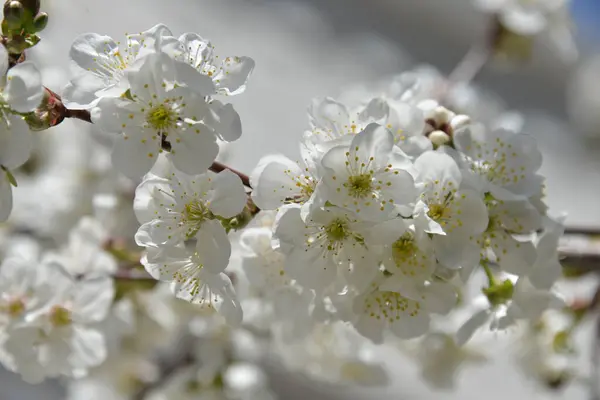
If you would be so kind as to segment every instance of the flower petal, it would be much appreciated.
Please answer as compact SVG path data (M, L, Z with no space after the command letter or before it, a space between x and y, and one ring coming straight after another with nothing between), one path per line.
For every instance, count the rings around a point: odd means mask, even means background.
M7 78L7 84L4 90L4 96L11 108L19 112L29 112L35 110L40 104L42 100L44 92L43 90L40 72L33 63L25 62L15 66L8 71Z
M213 185L213 190L210 198L209 209L217 215L226 218L230 218L242 212L246 204L247 200L245 189L239 176L228 170L225 170L215 176L212 181Z
M180 141L171 141L172 151L167 155L177 169L187 174L192 175L200 174L206 172L218 155L219 149L214 133L206 126L202 124L196 124L188 128L181 130L179 135Z
M134 179L138 179L148 172L155 163L159 153L160 143L156 140L149 140L143 141L136 135L128 136L120 135L115 141L112 156L112 160L114 167L128 177Z

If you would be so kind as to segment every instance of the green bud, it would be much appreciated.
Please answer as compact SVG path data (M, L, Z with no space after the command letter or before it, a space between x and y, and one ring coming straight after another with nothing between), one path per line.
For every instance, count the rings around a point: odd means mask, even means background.
M4 9L4 17L5 25L8 30L16 30L20 29L23 23L23 17L25 11L22 4L18 1L14 1L5 2Z
M503 304L512 299L514 291L514 286L511 280L507 279L499 284L494 284L487 288L482 289L483 294L486 295L490 303L495 306Z
M48 14L44 12L41 12L34 18L33 23L33 28L36 33L40 32L46 28L48 21Z
M23 6L27 11L29 11L30 15L34 16L38 14L40 12L41 2L40 0L18 0Z
M4 172L9 182L12 186L17 187L17 182L14 176L6 167L2 166L0 166L0 167Z

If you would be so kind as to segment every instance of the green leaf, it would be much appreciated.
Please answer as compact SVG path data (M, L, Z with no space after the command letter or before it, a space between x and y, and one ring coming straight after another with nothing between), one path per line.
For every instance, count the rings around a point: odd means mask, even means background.
M8 180L12 186L16 187L18 186L17 183L16 179L12 173L7 169L3 166L2 165L2 170L4 171L6 175Z

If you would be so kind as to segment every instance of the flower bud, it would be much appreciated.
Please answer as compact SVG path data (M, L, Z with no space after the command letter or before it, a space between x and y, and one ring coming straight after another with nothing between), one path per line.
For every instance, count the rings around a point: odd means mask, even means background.
M428 137L436 148L443 145L450 143L451 139L449 135L444 132L440 130L436 130L432 132L431 132Z
M19 29L22 25L23 21L24 11L23 5L18 1L13 0L5 3L4 8L4 20L8 29L11 30Z
M467 126L471 123L471 120L469 116L464 115L460 114L462 115L457 115L451 120L450 125L451 128L453 132L461 129L466 127Z
M29 11L31 16L35 16L40 12L41 2L40 0L18 0L22 5L25 9Z
M41 31L44 30L47 25L48 21L48 14L44 12L41 12L34 18L33 23L33 28L36 33Z

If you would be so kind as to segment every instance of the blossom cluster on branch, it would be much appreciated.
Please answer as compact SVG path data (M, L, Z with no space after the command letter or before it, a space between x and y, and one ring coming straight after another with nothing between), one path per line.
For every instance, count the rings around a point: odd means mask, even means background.
M437 387L452 387L455 370L463 361L482 361L468 352L467 343L478 332L504 331L523 324L533 326L552 313L568 315L568 327L550 336L565 345L582 317L556 289L563 270L559 262L559 241L565 228L563 215L553 217L544 201L545 178L539 173L543 158L533 137L523 131L522 117L466 83L446 78L430 67L421 67L368 87L353 99L315 98L308 108L308 128L299 142L300 160L294 161L281 154L265 155L248 176L217 161L223 143L236 141L242 134L242 120L226 97L243 94L255 63L250 57L217 55L211 42L193 32L176 36L162 23L118 42L107 36L90 32L75 38L70 53L76 72L60 95L42 85L39 71L25 56L25 50L36 44L47 19L36 2L10 0L5 4L4 45L0 47L2 125L0 129L0 220L6 221L6 244L0 243L0 363L30 383L56 377L69 378L69 398L162 399L220 398L253 400L274 398L262 365L274 361L322 380L372 385L385 383L390 376L375 355L379 344L420 338L415 356L427 381ZM92 122L100 138L50 144L33 132L59 126L66 117ZM548 17L563 4L528 15L519 2L480 1L513 33L525 36L541 32L519 32L514 21ZM55 196L58 186L62 197L38 213L30 196ZM13 204L12 186L22 185L24 194ZM529 365L546 367L543 350Z

